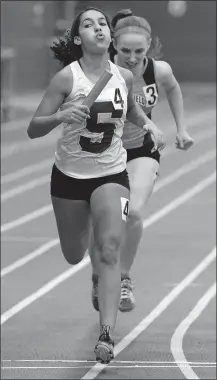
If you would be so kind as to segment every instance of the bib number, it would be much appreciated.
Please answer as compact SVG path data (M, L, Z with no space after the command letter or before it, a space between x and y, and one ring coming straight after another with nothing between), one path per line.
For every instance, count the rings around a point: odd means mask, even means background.
M127 220L129 213L129 200L125 198L121 197L121 202L122 216L122 220L127 221Z
M158 93L157 89L156 84L153 84L143 87L143 91L146 99L147 105L148 106L153 106L157 103Z
M87 119L86 124L86 129L91 132L96 134L94 137L80 136L79 144L80 144L82 150L90 153L99 154L103 152L109 148L112 142L113 137L114 133L116 127L113 119L120 119L123 114L123 101L119 89L115 89L114 105L112 101L99 101L94 103L90 110L90 119ZM115 106L117 103L117 107Z

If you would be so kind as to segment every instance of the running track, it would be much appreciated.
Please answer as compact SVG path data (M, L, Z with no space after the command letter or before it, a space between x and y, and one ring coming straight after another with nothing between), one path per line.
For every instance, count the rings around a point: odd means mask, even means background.
M1 129L2 181L1 201L2 211L1 241L2 249L2 313L1 317L2 331L2 379L131 379L212 379L216 378L215 323L216 272L215 229L215 195L216 191L215 136L216 123L215 116L215 86L203 84L182 84L187 124L196 144L189 152L177 151L174 146L173 121L167 104L163 98L156 109L154 118L167 136L167 146L162 156L160 176L156 184L155 191L147 207L143 210L144 222L144 233L136 261L131 274L136 282L135 294L138 306L129 314L119 314L115 334L116 345L114 361L107 366L95 364L93 350L98 334L98 314L92 308L90 296L91 291L90 282L91 271L88 255L79 266L70 267L64 260L60 251L56 228L49 197L49 178L55 141L59 132L54 131L44 139L32 141L26 135L27 120L3 124Z

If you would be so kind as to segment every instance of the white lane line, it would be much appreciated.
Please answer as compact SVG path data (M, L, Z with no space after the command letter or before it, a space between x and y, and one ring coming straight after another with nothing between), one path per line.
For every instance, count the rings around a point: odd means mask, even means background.
M1 185L7 184L20 179L24 177L47 168L51 168L52 165L55 159L51 158L40 162L36 164L30 165L24 168L20 169L16 171L2 176L1 179ZM206 139L208 139L216 134L215 127L214 129L203 131L197 133L192 137L194 137L197 144ZM165 149L162 153L162 158L164 158L173 153L176 151L174 146L170 146L165 148ZM27 184L27 190L28 188L28 182ZM38 179L40 182L40 177Z
M1 325L3 324L13 316L15 315L37 300L38 299L46 294L52 290L60 284L84 268L90 263L90 259L87 255L80 263L75 266L73 266L69 269L65 271L58 276L57 276L35 292L21 301L13 307L1 315Z
M42 208L37 209L32 212L12 221L6 223L1 226L1 233L11 230L37 218L43 216L48 213L52 210L52 205L48 204L50 205L43 206ZM161 181L165 181L166 185L177 179L183 174L188 173L192 170L193 170L199 165L205 163L214 158L215 152L215 150L211 150L213 151L209 152L203 156L191 162L191 164L183 166L184 167L180 168L178 172L173 173ZM158 186L162 186L163 187L160 182L158 183L157 181L154 191L157 191Z
M42 185L47 184L50 179L50 174L49 174L42 176L18 186L4 192L2 192L1 197L1 201L2 203L16 196L21 194L22 195L27 191L29 191L38 187ZM196 138L198 144L200 141L204 141L204 139L207 139L216 134L214 128L212 131L208 131L202 132L197 135L201 135ZM164 158L165 157L173 153L174 153L174 147L168 147L164 154Z
M19 120L14 120L4 123L2 123L1 127L1 131L2 135L4 133L13 132L17 130L19 131L23 129L26 129L27 131L27 128L31 120L31 116L28 116ZM192 113L191 111L186 110L186 114L187 120L191 117ZM161 106L167 102L166 99L161 99ZM35 104L35 109L36 111L37 106L40 102L39 98ZM210 110L206 110L207 113L213 111L212 107ZM185 97L185 101L188 97L187 95L190 93L188 92ZM195 94L197 93L193 92L193 96L197 95ZM199 91L201 93L201 89L199 90L199 89L195 91ZM35 111L32 111L32 115L33 115ZM42 100L43 95L42 93L41 98ZM209 91L208 94L210 93Z
M180 178L182 176L198 168L198 166L205 164L210 161L216 157L216 150L211 150L211 151L194 160L191 161L187 164L182 166L177 170L158 182L157 181L153 191L156 192L167 185L168 185L173 182Z
M185 165L184 165L179 169L173 173L156 183L154 190L154 192L156 192L175 181L182 176L211 160L216 156L216 152L217 151L213 150L195 160L192 160L189 164ZM47 250L43 248L46 247L50 244L52 245L55 240L54 246L58 244L58 243L55 238L54 240L50 240L50 242L43 245L37 250L27 255L23 258L19 259L12 264L2 269L1 274L1 278L4 275L8 274L20 267L24 265L34 259L39 255L46 252ZM38 255L37 253L38 250Z
M32 294L21 301L5 312L1 316L1 325L3 324L12 317L44 295L53 289L61 283L85 267L91 262L89 256L84 258L82 262L65 271L56 277L52 280ZM175 199L170 203L155 213L144 221L143 226L144 229L158 221L162 218L181 205L189 200L195 195L199 193L210 185L215 182L216 175L215 171L212 175L199 182L193 187L182 195ZM123 349L121 347L120 351Z
M171 351L175 360L177 364L184 376L188 379L200 379L192 369L192 367L188 361L187 361L183 351L183 339L188 329L191 325L200 315L207 306L211 300L215 297L216 293L216 283L214 283L197 303L193 310L187 316L180 324L176 329L172 337L171 342ZM181 365L180 366L180 362L185 363Z
M54 161L54 158L50 158L42 161L36 164L34 164L24 167L26 168L19 169L16 171L2 176L1 179L1 185L7 184L16 180L18 180L30 174L36 173L37 172L51 167Z
M20 141L5 145L2 145L1 150L1 159L5 159L10 157L16 154L35 150L39 150L45 147L48 147L54 145L59 137L59 131L53 131L52 134L48 135L43 139L42 140L41 138L39 143L38 139L31 140L27 138L27 140L25 141Z
M52 206L53 205L49 204L47 205L35 210L32 212L21 217L10 222L6 223L1 226L1 231L2 233L10 230L16 227L18 227L33 220L45 215L45 214L49 213L52 209Z
M216 136L216 131L214 127L212 130L208 130L199 132L196 134L192 136L195 140L195 145L193 146L200 144L198 143L203 142L208 139L214 136ZM178 150L175 148L175 144L174 146L169 146L164 149L161 153L161 158L163 159L172 153L174 153ZM184 151L179 151L180 154L186 154L186 152ZM191 148L194 149L194 147Z
M20 129L25 128L27 131L27 128L31 120L31 117L26 117L28 118L19 119L21 120L11 121L7 122L1 125L1 133L3 134L5 132L12 132L18 130L22 130Z
M216 181L216 172L213 172L211 175L204 180L199 182L195 186L191 188L180 196L172 201L157 213L152 215L150 218L146 219L143 223L143 228L147 227L153 223L158 220L159 216L161 216L161 217L165 215L165 211L167 214L179 205L186 202L187 201L195 195L199 193L204 189Z
M23 184L13 188L11 190L7 190L7 191L1 194L1 201L2 203L18 195L23 194L28 191L31 190L35 189L40 186L48 183L50 178L50 175L48 174L46 175L45 175Z
M3 370L16 370L20 369L29 370L34 369L32 370L38 369L36 370L43 369L90 369L92 365L81 365L79 366L13 366L4 366L0 368ZM179 368L175 365L140 365L134 364L136 365L111 365L106 369L119 368L137 369L140 368L162 368L160 369L167 368L171 368L179 370L177 369ZM215 365L196 365L191 367L198 368L215 368ZM180 364L181 367L185 365Z
M37 140L29 140L20 142L16 142L9 144L5 145L2 145L1 154L1 159L10 157L15 154L20 152L32 150L36 149L40 149L47 146L52 145L57 139L60 134L61 126L60 128L54 131L53 130L51 135L47 135L44 139L40 140L40 145ZM191 128L196 126L204 121L206 121L206 126L207 124L209 119L213 124L213 120L212 120L215 116L215 112L212 110L203 111L201 114L197 113L196 117L195 114L190 114L188 117L188 128ZM167 137L172 134L174 133L170 131Z
M52 237L50 235L49 237L43 236L24 236L18 235L20 236L12 235L14 236L7 235L1 238L1 242L13 243L14 242L19 243L17 242L25 243L23 242L29 243L27 242L32 243L37 242L35 243L40 243L44 242L45 243L51 240Z
M12 360L10 359L8 360L1 360L2 363L54 363L85 363L83 364L92 363L96 363L96 361L94 360L88 360L82 359L84 360L79 360L73 359L75 360L65 359L16 359ZM112 360L111 364L164 364L177 364L177 362L175 361L143 361L131 360L133 361L125 360ZM187 362L189 363L193 365L205 365L209 366L216 365L216 362L199 362L193 361L195 362ZM180 361L179 364L185 364L186 362L184 361Z
M37 257L41 256L43 254L53 248L59 244L59 239L54 239L44 244L29 254L20 259L17 260L11 264L1 270L1 276L2 278L6 275L12 272L17 269L26 264Z
M165 297L162 300L152 312L146 317L127 335L119 342L115 348L114 353L115 357L133 342L151 323L165 311L168 307L183 291L188 285L192 282L215 260L216 256L216 246L205 258L200 264L196 267ZM86 379L93 379L97 377L101 371L107 367L107 364L96 363L84 376L81 380Z

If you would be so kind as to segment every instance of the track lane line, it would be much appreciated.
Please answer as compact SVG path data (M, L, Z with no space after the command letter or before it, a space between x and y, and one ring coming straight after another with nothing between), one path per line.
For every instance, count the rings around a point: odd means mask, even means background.
M184 354L183 349L183 339L187 331L191 325L200 315L203 311L208 305L211 300L215 297L216 293L216 283L214 283L208 290L200 299L192 310L188 315L179 325L176 329L173 335L172 335L170 348L173 356L177 365L180 369L183 375L188 379L200 379L192 369L192 365L187 360Z
M89 256L86 256L80 263L74 266L57 276L46 284L40 288L35 292L28 296L8 310L1 315L1 326L8 320L34 302L55 288L60 284L87 266L90 262ZM144 221L143 226L144 229L158 221L183 204L215 182L216 178L216 172L213 172L212 174L201 181L180 196L176 198L171 202L161 209L159 210ZM124 339L116 348L116 355L118 352L118 348L121 352L129 343L126 344ZM209 256L208 262L213 261L216 255L215 249ZM174 289L171 293L173 298ZM140 334L135 335L135 333L132 334L136 337ZM168 304L168 301L165 301L164 304ZM180 291L179 289L178 295Z
M199 166L206 163L215 158L216 154L216 150L213 150L202 156L197 159L193 160L186 165L184 165L173 173L156 183L154 190L155 193L170 184L174 182L181 177L186 174L194 170ZM59 239L52 239L48 242L47 242L32 252L10 264L1 270L1 278L26 264L32 260L45 253L52 248L59 244Z
M2 233L24 224L35 219L48 213L52 210L52 206L51 205L47 205L35 210L21 217L10 222L4 223L1 227L1 231ZM172 153L174 153L174 148L172 147L168 147L167 151L162 155L162 159L168 156ZM208 136L207 132L202 132L203 138L200 140L203 141L204 137L204 136ZM3 197L8 198L7 193L5 193ZM18 191L20 192L22 188L19 187ZM32 185L30 182L30 186L32 189ZM36 179L39 180L39 179L40 178ZM35 184L35 179L34 182Z
M51 158L50 159L44 160L38 163L30 165L24 168L16 170L17 171L6 174L1 177L1 184L4 184L9 183L20 178L22 178L34 172L40 171L40 170L50 166L53 162L54 160L55 159ZM195 117L195 115L193 115L192 120L188 120L189 125L187 129L196 127L197 126L197 122L202 122L206 120L206 124L207 122L207 116L211 117L210 116L210 112L207 112L207 114L202 113L200 116L200 114ZM167 139L169 137L176 133L170 131L166 136ZM196 140L197 136L200 138L200 133L204 131L200 131L198 135L196 134L194 137ZM207 129L206 130L208 133Z
M140 334L146 330L149 325L165 311L168 307L184 290L187 287L213 262L216 258L216 246L199 264L165 297L162 300L136 327L117 344L114 350L114 357L115 357L133 342ZM80 380L94 379L98 376L100 372L109 365L98 363L97 362Z

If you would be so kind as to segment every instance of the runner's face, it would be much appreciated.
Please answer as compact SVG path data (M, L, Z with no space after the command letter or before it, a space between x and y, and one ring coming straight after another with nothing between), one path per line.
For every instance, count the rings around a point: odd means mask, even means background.
M117 51L118 60L118 64L123 67L132 71L132 72L139 67L143 67L143 62L148 50L150 45L147 37L141 34L135 33L126 33L128 34L123 34L117 37L117 38L114 42L114 46Z
M80 20L79 35L83 49L88 52L94 54L107 52L109 46L111 41L111 35L110 30L104 15L98 11L94 10L90 10L83 13Z

